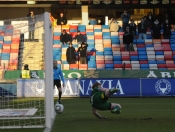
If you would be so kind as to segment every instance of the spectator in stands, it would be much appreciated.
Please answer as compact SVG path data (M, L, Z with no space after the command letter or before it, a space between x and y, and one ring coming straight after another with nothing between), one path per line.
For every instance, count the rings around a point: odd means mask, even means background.
M169 13L165 13L165 15L163 21L163 26L166 20L168 20L168 21L171 26L171 20L169 15L167 14ZM171 17L172 17L172 16L171 15Z
M21 78L28 79L26 78L31 78L30 73L31 75L30 69L29 71L29 66L30 65L26 64L25 63L24 68L21 73Z
M132 34L133 35L133 39L135 39L136 31L136 24L135 24L133 19L131 19L129 24L128 27L129 25L129 30Z
M139 39L146 39L146 29L147 31L146 25L143 18L141 18L141 21L138 25L138 26Z
M157 18L154 22L153 26L152 27L153 32L152 37L155 39L160 39L161 38L161 34L160 31L162 28L161 29L161 25L158 20Z
M170 39L171 33L171 26L168 20L169 19L165 20L165 23L163 25L163 31L164 39Z
M70 64L75 64L76 58L76 53L75 49L72 44L73 43L70 43L68 49L67 47L66 54L67 62Z
M85 36L82 34L81 33L79 29L77 32L77 35L75 36L74 41L75 41L81 44L83 42L85 42Z
M152 26L155 20L155 19L151 11L149 13L148 11L147 18L147 19L151 25Z
M66 16L65 18L63 13L60 13L60 15L57 20L57 25L66 25L67 23L67 21Z
M71 35L66 32L66 30L63 30L62 35L61 33L60 39L61 43L65 45L66 44L71 42L72 40L72 39Z
M126 29L125 33L123 35L123 42L125 46L125 51L132 51L131 46L132 48L133 39L133 35L130 31L129 26L127 26Z
M27 15L29 23L29 40L34 40L34 33L35 29L34 31L35 27L35 19L34 12L32 11L30 11L28 15Z
M122 24L123 31L125 31L126 27L126 25L127 27L130 19L130 14L126 12L128 11L126 10L123 11L125 12L121 14Z
M97 20L95 19L95 15L91 15L89 22L89 25L97 25Z
M151 29L151 25L152 25L150 21L146 19L148 18L145 16L144 16L143 20L144 18L144 22L146 26L146 31L150 31Z
M175 11L172 16L172 29L175 30Z
M119 27L118 23L116 19L112 18L113 19L109 20L110 31L113 32L118 32L119 28Z
M64 86L65 81L64 83L64 77L62 71L57 65L57 61L55 59L53 62L53 73L54 85L53 85L55 88L55 84L59 92L58 99L58 103L61 104L61 94L62 96L61 82L62 81L63 85L62 83L63 88L65 85Z
M79 47L77 52L79 53L80 59L80 64L87 64L87 50L88 44L87 44L83 42L81 45L81 47Z

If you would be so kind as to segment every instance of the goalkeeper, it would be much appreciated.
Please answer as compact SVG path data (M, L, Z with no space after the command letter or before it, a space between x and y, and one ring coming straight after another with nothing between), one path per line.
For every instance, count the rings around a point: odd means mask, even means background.
M105 119L107 118L102 116L97 112L97 108L99 110L111 110L112 114L113 113L119 114L120 112L121 107L120 104L115 103L111 103L107 102L108 98L109 97L113 94L119 91L119 89L113 88L112 89L102 88L100 83L96 82L98 83L93 84L92 89L93 89L91 95L90 101L92 105L92 113L97 117L100 119Z

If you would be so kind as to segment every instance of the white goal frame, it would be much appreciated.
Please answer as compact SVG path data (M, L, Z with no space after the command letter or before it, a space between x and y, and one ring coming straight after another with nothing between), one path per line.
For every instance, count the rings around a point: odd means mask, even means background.
M45 74L44 78L45 84L45 94L44 98L45 98L44 106L45 112L44 117L36 117L26 116L32 113L33 113L34 115L37 110L32 111L32 110L27 111L29 112L29 113L23 116L16 116L11 117L10 115L0 119L8 120L13 119L29 119L44 118L45 122L44 126L38 125L20 126L6 126L0 127L0 131L2 129L6 129L25 128L45 128L44 131L45 132L50 132L52 127L53 122L56 115L54 109L54 98L53 79L53 31L52 24L50 20L50 13L46 12L44 14L44 21L43 19L44 25L43 24L44 32L44 36L43 34L44 40L44 58ZM14 110L12 109L3 109L7 112L7 116L8 115L8 111Z
M54 97L53 92L54 94L53 87L53 35L52 24L50 20L50 16L48 12L44 13L44 36L45 56L45 128L44 132L50 132L52 127L53 122L55 117L54 106Z

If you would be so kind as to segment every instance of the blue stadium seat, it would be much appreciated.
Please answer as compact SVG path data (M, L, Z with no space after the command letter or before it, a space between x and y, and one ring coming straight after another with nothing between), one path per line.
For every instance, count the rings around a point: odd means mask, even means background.
M145 43L144 39L137 39L137 44L144 44Z
M61 32L54 32L53 35L56 36L60 36L61 34Z
M106 51L105 49L104 54L105 55L112 55L113 54L112 51Z
M104 51L111 51L112 53L112 48L104 48Z
M154 45L152 44L146 44L145 47L154 47Z
M111 36L111 40L114 39L114 40L117 39L119 40L119 36Z
M87 37L88 35L92 35L93 37L94 33L95 32L86 32Z
M144 47L141 47L137 48L137 51L146 51L146 48Z
M138 61L138 58L140 57L136 56L130 56L130 60L133 61Z
M145 51L138 51L138 54L141 55L146 55L148 53Z
M164 52L162 51L155 51L155 55L164 55Z
M94 56L87 56L89 62L90 61L95 61L96 57Z
M102 29L109 29L109 25L102 25Z
M115 44L120 44L120 40L119 39L115 39L111 38L111 40L112 44L117 43Z
M149 64L140 64L140 68L149 68Z
M105 67L108 68L114 68L114 64L105 64Z
M175 34L171 35L170 39L175 39L175 35L173 35Z
M158 64L166 64L166 61L162 60L158 60L157 63Z
M149 59L148 64L156 64L158 63L154 60L150 60Z
M122 59L122 57L120 56L113 56L113 60L116 61L121 61Z
M102 30L100 29L94 29L94 32L102 32Z
M98 51L97 49L96 54L97 55L104 55L104 52Z
M53 40L53 43L56 44L60 44L60 40Z
M114 64L122 64L122 61L116 61L114 60ZM113 58L114 59L114 58Z
M139 55L139 60L148 60L147 55Z

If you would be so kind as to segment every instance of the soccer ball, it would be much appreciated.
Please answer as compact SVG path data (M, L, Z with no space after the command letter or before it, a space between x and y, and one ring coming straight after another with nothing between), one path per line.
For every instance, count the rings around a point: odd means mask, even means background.
M61 114L64 110L64 106L61 104L57 103L55 106L55 111L57 114Z

